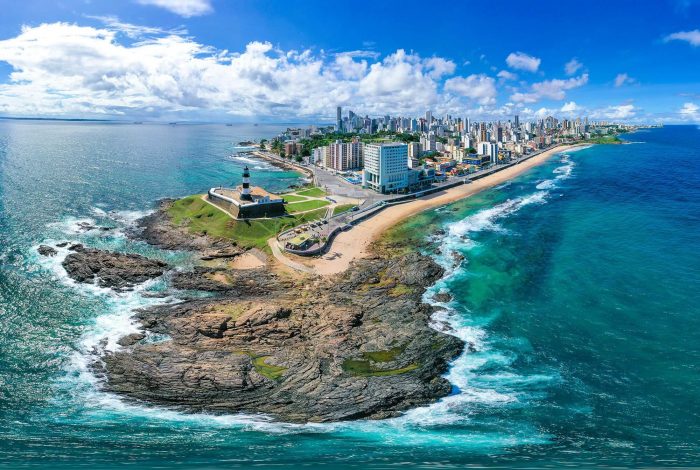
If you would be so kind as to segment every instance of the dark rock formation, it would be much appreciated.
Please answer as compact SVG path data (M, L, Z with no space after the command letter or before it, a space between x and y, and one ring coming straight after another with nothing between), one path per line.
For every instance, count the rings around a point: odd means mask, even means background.
M102 287L108 287L120 290L128 289L138 284L162 275L168 267L166 263L134 254L124 254L84 247L79 244L69 248L72 252L65 259L62 264L70 277L78 282L87 283L95 283Z
M434 401L451 393L452 386L442 376L451 360L465 347L459 339L430 329L429 320L435 308L421 302L423 292L444 274L442 268L427 257L414 253L368 258L354 263L346 273L329 278L279 276L264 269L239 271L223 268L198 267L191 271L173 273L173 286L180 289L203 290L216 293L218 297L158 306L135 312L145 331L170 337L170 341L142 342L143 335L131 335L121 340L122 350L105 354L94 367L107 378L105 388L126 397L196 411L265 413L288 422L315 422L392 417L407 409ZM196 249L201 253L228 249L222 242L194 236L181 247L178 241L186 233L170 225L162 209L141 223L147 240L162 246Z
M40 245L37 249L37 251L40 255L45 256L51 256L49 257L55 256L58 252L56 249L50 246L46 245Z
M452 296L448 293L442 292L433 295L433 299L438 302L445 303L449 302L452 300Z

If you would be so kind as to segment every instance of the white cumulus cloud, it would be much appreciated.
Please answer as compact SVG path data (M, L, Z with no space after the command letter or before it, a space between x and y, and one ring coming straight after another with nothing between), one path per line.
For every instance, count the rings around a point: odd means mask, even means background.
M213 8L209 0L135 0L142 5L150 5L159 7L181 16L186 17L201 16L213 12Z
M604 118L611 119L627 119L631 118L635 116L638 110L634 105L630 104L624 104L622 105L612 106L594 111L591 116L598 119Z
M581 109L574 101L570 101L570 102L565 103L560 110L563 113L572 113L580 110Z
M576 59L577 58L573 58L568 62L566 63L564 68L567 75L572 75L576 74L577 71L583 67L583 64Z
M430 77L438 79L445 75L450 75L454 73L456 65L453 61L438 57L432 57L424 61L424 65L429 72Z
M445 83L444 87L446 91L453 92L470 99L480 104L484 105L495 104L497 92L494 79L483 74L474 74L467 77L456 77L448 79Z
M700 46L700 30L696 29L689 31L684 31L673 33L665 37L665 43L673 40L678 40L687 42L691 45L696 47Z
M532 72L536 72L538 69L541 62L541 59L527 54L522 52L515 52L509 54L506 59L506 62L508 66L514 69L521 70Z
M621 73L616 76L616 77L614 81L615 87L620 87L626 84L631 84L635 83L635 80L626 73Z
M511 100L515 102L530 103L536 102L544 98L556 100L563 100L566 95L565 91L585 85L588 81L588 74L583 74L578 77L573 77L565 80L559 79L548 80L531 84L531 90L525 93L519 92L511 95Z
M381 59L371 50L332 54L311 51L282 51L265 42L251 42L241 52L230 52L199 43L181 31L167 31L122 23L113 18L105 18L105 27L88 27L65 23L55 23L23 28L17 36L0 41L0 60L13 68L8 81L0 84L0 113L22 115L135 115L158 116L168 114L231 114L239 116L285 117L318 117L331 115L337 105L350 106L369 114L400 113L416 113L431 108L438 112L455 112L463 109L471 101L489 104L495 102L496 91L493 78L474 75L452 83L446 93L440 92L442 81L455 71L455 62L439 57L425 58L400 50ZM123 36L136 37L137 41L122 41Z
M692 102L686 102L683 106L679 111L682 119L695 121L700 120L700 107Z
M514 73L510 72L506 70L501 70L496 76L504 80L515 80L519 77Z

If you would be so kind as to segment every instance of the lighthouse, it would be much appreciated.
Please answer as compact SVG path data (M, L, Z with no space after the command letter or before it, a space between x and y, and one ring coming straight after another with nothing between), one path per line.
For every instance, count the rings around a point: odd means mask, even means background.
M240 198L241 200L245 200L252 201L253 199L250 192L250 174L248 166L246 165L243 172L242 189L241 187Z

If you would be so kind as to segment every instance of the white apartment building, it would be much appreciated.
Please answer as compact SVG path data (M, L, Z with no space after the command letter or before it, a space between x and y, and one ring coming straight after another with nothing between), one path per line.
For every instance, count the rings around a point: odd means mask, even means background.
M491 163L498 163L498 145L493 143L487 142L480 142L477 151L478 155L487 155L490 159Z
M430 134L426 136L422 136L420 140L420 144L423 151L428 152L432 152L437 150L436 139L434 134L430 133Z
M327 148L325 147L318 147L313 150L311 161L312 164L321 165L325 165L326 156L326 152Z
M384 143L382 144L365 144L363 149L364 157L363 187L369 188L382 193L388 193L406 189L408 186L408 169L407 165L408 157L408 145L400 143Z

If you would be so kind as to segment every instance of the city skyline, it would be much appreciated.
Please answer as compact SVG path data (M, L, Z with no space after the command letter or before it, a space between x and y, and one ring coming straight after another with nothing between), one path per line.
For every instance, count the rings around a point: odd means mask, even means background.
M0 116L253 122L336 122L336 108L352 109L361 115L419 116L431 109L434 116L467 116L475 120L541 119L547 116L639 123L700 123L700 87L695 64L700 57L700 5L693 1L669 1L653 5L591 3L575 10L551 1L536 5L512 4L498 12L473 3L454 5L447 11L410 2L399 8L386 5L362 5L344 10L342 16L315 2L242 2L235 5L213 0L138 0L120 3L67 1L55 6L32 0L5 8L0 24ZM284 7L284 18L271 13ZM462 31L455 41L455 27Z

